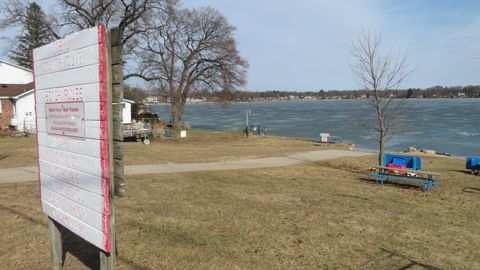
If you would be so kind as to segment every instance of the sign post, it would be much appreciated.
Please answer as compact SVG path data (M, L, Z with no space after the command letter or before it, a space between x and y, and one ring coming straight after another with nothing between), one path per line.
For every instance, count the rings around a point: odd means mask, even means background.
M111 80L113 115L113 145L114 171L115 195L123 198L125 194L124 183L124 171L123 148L123 100L124 98L123 83L122 38L121 33L117 27L109 32L109 41L111 50L109 52L112 71Z
M104 26L99 26L78 32L34 50L33 64L34 70L38 158L41 205L42 209L49 217L49 226L52 249L53 269L61 269L63 264L61 229L65 228L97 247L100 251L100 269L115 269L115 263L114 176L114 156L123 160L123 153L114 153L113 140L114 128L113 121L111 55L108 34Z

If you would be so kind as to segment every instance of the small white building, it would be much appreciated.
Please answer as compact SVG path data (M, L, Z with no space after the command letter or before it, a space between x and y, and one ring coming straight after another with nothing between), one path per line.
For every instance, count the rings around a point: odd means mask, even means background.
M129 124L132 122L131 115L131 107L135 102L131 100L125 99L124 98L122 103L123 105L123 124Z

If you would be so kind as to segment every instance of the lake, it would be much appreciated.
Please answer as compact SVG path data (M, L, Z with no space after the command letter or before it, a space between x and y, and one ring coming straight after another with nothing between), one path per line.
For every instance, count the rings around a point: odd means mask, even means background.
M250 110L249 123L266 126L267 134L318 140L320 132L327 132L342 138L344 142L353 143L360 149L369 150L378 149L377 143L371 139L366 130L358 123L360 119L373 121L372 113L365 100L336 100L304 101L293 101L256 102L250 103L232 103L226 106L218 104L187 104L184 119L192 128L221 131L241 130L245 125L245 119L246 111ZM392 135L386 143L386 151L402 151L411 146L421 149L429 149L461 156L480 155L480 99L409 99L404 101L407 109L401 120L402 132ZM159 115L163 120L168 122L170 118L170 105L151 105L151 110Z

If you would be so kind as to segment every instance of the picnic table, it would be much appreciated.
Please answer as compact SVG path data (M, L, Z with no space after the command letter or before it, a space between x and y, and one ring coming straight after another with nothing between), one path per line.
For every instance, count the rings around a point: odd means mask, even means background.
M369 173L369 176L375 177L376 181L376 184L382 184L383 186L385 180L396 181L403 181L407 182L423 184L424 192L429 191L438 184L441 179L441 174L434 172L417 170L407 169L395 168L380 166L376 166L377 172Z

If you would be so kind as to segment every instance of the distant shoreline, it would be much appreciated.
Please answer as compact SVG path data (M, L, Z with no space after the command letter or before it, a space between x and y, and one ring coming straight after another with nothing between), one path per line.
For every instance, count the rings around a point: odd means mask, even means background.
M225 104L230 104L234 103L237 104L260 103L288 102L302 101L303 102L318 102L341 101L350 101L354 100L363 101L367 101L370 99L364 98L354 98L350 99L346 98L342 98L336 99L329 98L325 99L281 99L263 100L241 101L229 101ZM452 98L442 97L437 98L405 98L405 100L461 100L480 99L480 97L456 97ZM219 101L198 101L196 102L187 102L186 105L199 104L223 104ZM142 105L169 105L171 103L159 102L157 103L142 103Z

